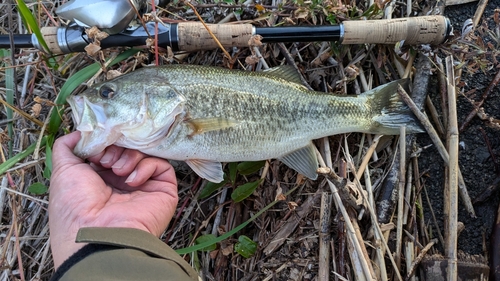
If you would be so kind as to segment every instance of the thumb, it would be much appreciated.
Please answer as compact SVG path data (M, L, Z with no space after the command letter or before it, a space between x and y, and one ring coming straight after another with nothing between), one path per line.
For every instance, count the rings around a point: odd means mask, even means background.
M81 137L80 132L76 131L61 137L56 140L53 147L52 159L53 163L53 169L55 170L59 168L63 163L68 164L77 164L85 162L78 157L74 155L73 150L76 145Z

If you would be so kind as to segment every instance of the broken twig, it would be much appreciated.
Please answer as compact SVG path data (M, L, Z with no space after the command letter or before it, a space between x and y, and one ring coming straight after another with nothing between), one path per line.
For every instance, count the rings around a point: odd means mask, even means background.
M449 120L447 138L448 136L448 151L449 155L448 176L448 182L444 197L445 209L445 251L448 263L447 270L447 280L457 280L457 244L458 238L457 234L458 212L458 145L459 147L458 130L456 104L455 79L454 80L453 59L452 55L446 58L446 69L447 75Z
M330 269L329 265L330 255L330 222L332 199L330 194L326 192L322 192L321 197L320 220L319 246L319 260L318 281L329 281L329 273Z
M428 243L422 250L418 256L413 261L409 269L408 270L407 276L405 280L407 281L408 280L412 277L415 271L415 270L423 258L433 245L437 243L437 239L434 239Z
M405 194L404 189L406 181L405 182L406 168L406 153L404 153L406 150L406 142L404 141L406 138L406 127L402 126L400 129L400 135L399 150L401 151L400 156L400 173L399 177L398 198L397 226L396 233L396 263L398 268L401 268L401 256L402 246L403 222L404 200L404 196Z

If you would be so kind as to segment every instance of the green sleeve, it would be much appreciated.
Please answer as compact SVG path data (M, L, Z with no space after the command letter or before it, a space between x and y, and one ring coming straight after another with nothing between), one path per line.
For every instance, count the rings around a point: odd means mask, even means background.
M76 243L89 243L61 265L51 280L58 280L62 281L71 280L145 280L156 280L197 281L199 277L192 267L173 250L153 235L142 230L127 228L83 228L78 231Z

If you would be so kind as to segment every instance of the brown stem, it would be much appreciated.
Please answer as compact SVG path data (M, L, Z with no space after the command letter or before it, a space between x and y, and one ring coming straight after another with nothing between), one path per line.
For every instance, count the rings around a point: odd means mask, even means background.
M498 174L500 170L498 166L498 163L495 154L494 154L492 149L491 144L488 137L487 137L486 133L482 127L479 128L479 129L484 139L491 157L493 161L495 169L495 172Z
M477 114L480 108L484 103L486 99L492 91L500 81L500 70L499 70L483 94L482 97L481 101L474 105L474 109L471 111L462 124L459 129L459 132L461 132L468 126L470 122Z

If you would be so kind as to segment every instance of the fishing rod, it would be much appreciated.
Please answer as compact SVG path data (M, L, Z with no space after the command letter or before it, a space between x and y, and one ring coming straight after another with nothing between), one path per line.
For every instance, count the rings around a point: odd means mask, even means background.
M70 20L70 25L58 27L42 27L41 32L43 37L48 46L49 50L44 50L36 36L28 34L24 35L17 34L12 37L15 48L34 48L55 54L64 54L74 52L84 52L84 48L93 41L85 32L85 29L95 26L109 34L107 38L100 40L101 49L126 46L131 47L146 45L146 40L157 32L158 46L165 48L169 47L174 51L195 51L217 49L218 45L201 22L159 23L156 31L155 22L149 22L144 25L132 24L137 14L146 11L146 0L74 0L66 3L57 8L56 12L60 17ZM256 27L250 24L207 24L208 28L220 42L223 47L248 47L250 38L260 34L262 43L289 42L337 41L341 44L393 44L403 41L405 45L429 44L434 45L443 43L452 32L452 27L447 17L435 15L417 17L377 20L368 20L346 21L337 25L310 26ZM0 35L0 48L11 48L9 35ZM157 0L157 4L165 4L169 0Z
M443 43L453 29L447 17L441 16L424 16L420 17L402 18L386 20L346 21L339 25L323 26L258 27L248 24L207 24L208 27L224 47L248 47L249 41L254 35L262 36L261 42L265 43L278 42L297 42L336 41L342 44L394 44L403 40L405 45L411 45L428 44L435 45ZM165 48L170 47L174 51L195 51L216 49L218 46L202 23L196 22L182 22L158 25L158 46ZM76 25L59 27L45 27L40 30L52 54L62 54L74 52L83 52L85 47L93 41L88 38L83 27ZM145 45L150 34L155 34L155 23L149 22L145 27L140 27L132 31L125 31L111 35L101 41L100 45L102 49L124 46L132 47ZM43 50L40 43L34 35L14 35L13 39L15 48L35 48ZM10 40L8 35L0 35L0 48L10 48Z

